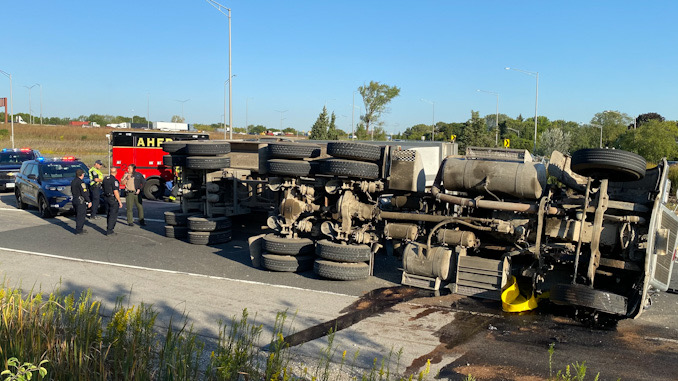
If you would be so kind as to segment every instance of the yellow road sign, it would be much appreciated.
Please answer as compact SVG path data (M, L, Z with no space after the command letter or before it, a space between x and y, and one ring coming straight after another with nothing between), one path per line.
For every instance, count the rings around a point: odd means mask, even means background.
M503 144L505 148L509 148L510 146L510 139L504 139L503 142Z
M451 142L455 142L457 136L455 135L451 135Z

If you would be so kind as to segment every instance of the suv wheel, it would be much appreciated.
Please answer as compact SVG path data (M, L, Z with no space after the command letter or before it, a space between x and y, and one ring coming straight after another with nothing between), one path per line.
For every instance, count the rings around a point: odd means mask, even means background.
M17 207L20 209L25 209L27 208L27 204L23 202L23 198L22 198L20 190L18 188L15 190L15 194L17 202Z
M54 217L54 214L49 206L45 197L41 195L39 198L38 206L40 215L43 218L50 218Z

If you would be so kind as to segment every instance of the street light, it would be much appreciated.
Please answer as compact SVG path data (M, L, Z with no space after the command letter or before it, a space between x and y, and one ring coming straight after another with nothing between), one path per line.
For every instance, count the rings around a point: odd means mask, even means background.
M185 99L187 100L174 100L181 103L182 107L182 112L181 114L182 120L183 118L185 122L184 115L184 103L188 101L190 101L190 99Z
M477 92L482 92L495 95L496 97L496 110L495 139L495 146L498 146L498 104L499 94L495 92L483 90L478 89Z
M430 101L422 98L420 100L424 102L430 103L433 106L432 131L431 141L434 141L435 139L435 103L434 101Z
M214 7L221 13L228 17L228 25L229 57L229 66L228 75L229 81L233 77L232 73L231 46L231 9L224 6L213 0L205 0ZM232 116L232 85L230 81L229 82L229 117L230 135L230 139L232 139L232 127L233 123ZM226 13L222 10L227 10L227 13Z
M147 129L150 129L150 92L147 92Z
M536 77L536 89L535 112L535 118L534 141L534 152L536 152L537 140L537 128L538 106L538 90L539 78L539 74L538 72L534 72L513 68L507 67L504 69L508 70L512 70Z
M9 78L10 84L10 99L11 129L11 140L13 150L15 148L14 139L14 122L13 105L12 84L12 75L4 71L0 70L0 74L1 73Z
M35 83L40 87L40 122L41 126L43 124L42 107L42 86L43 85Z
M31 89L37 85L38 84L35 84L29 87L30 86L23 86L28 89L29 93L29 120L30 124L33 124L32 108L31 103Z
M599 148L603 148L602 140L603 138L603 126L599 124L592 123L589 125L593 126L597 126L596 127L600 128L600 144Z
M226 116L226 85L229 84L229 90L230 88L230 82L232 78L236 76L237 75L231 75L224 83L224 139L226 139L225 114ZM232 130L233 132L232 120L233 119L229 118L229 123L230 139L232 139ZM229 103L230 101L230 94L229 96Z
M283 114L289 110L275 110L275 111L280 113L280 129L282 132L282 124L283 118Z

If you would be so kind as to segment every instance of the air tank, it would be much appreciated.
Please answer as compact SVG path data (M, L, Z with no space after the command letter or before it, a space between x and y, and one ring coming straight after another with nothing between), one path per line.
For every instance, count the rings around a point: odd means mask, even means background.
M537 199L541 197L546 186L546 170L544 165L540 163L524 163L478 160L450 159L446 163L443 169L443 185L446 190L473 192L488 195L492 194L512 196L525 199Z

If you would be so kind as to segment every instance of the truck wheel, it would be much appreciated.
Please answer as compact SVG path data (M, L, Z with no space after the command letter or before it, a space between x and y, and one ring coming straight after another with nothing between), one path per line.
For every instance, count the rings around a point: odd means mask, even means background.
M553 303L560 304L587 307L606 313L620 315L626 315L628 299L624 296L590 288L589 286L574 284L558 284L551 288L550 295L550 299Z
M186 162L186 156L184 155L179 155L174 154L170 155L164 155L163 158L163 165L170 167L185 166Z
M269 254L262 254L262 263L263 267L269 270L283 272L299 272L309 270L313 267L314 256L310 255L298 256L283 255Z
M178 226L186 226L188 223L188 217L196 216L198 213L185 213L178 211L165 211L164 214L165 222L167 225Z
M331 142L327 144L327 153L332 156L346 159L359 160L376 161L381 158L381 147L374 145L361 143L343 142Z
M54 214L45 197L41 195L40 195L38 200L38 204L39 212L40 216L45 219L53 218Z
M341 262L365 262L370 260L371 250L368 245L345 244L332 242L328 240L322 240L317 242L316 249L316 255L324 259Z
M320 146L313 144L278 143L270 143L268 146L269 155L273 158L300 159L318 157L320 154Z
M184 155L186 152L186 142L180 141L170 141L162 143L162 149L166 152L172 154L179 154Z
M202 245L213 244L218 244L228 242L232 239L232 233L230 229L226 230L209 232L199 232L189 231L188 234L189 242L192 244L198 244Z
M299 160L270 159L267 163L270 174L293 176L310 176L313 172L313 167L311 162Z
M186 167L192 169L199 169L216 170L230 167L230 157L224 155L222 156L190 156L186 157Z
M634 153L622 150L600 149L582 149L572 153L571 169L576 173L583 176L590 177L601 180L606 179L619 182L640 180L645 176L646 170L646 160L642 157Z
M165 228L165 236L169 238L184 239L188 237L188 227L184 226L178 226L166 225Z
M17 202L17 207L20 209L25 209L27 208L27 204L23 202L23 199L20 190L17 188L15 191L15 195Z
M164 185L162 184L160 179L156 178L152 178L147 180L143 188L143 192L146 199L151 200L155 200L162 199L164 192Z
M319 174L354 177L368 179L377 179L379 176L379 167L377 164L357 161L338 159L329 159L320 162Z
M318 259L315 261L314 268L314 272L318 275L327 279L340 280L361 280L369 277L369 265L366 263L344 263Z
M198 231L209 232L219 230L229 229L233 226L230 217L220 217L210 218L193 216L188 218L188 226L190 230L194 231Z
M295 238L291 239L279 236L272 233L263 237L263 251L274 254L291 255L302 255L312 253L314 248L313 241L307 238Z
M226 142L214 141L190 141L186 143L186 154L194 156L199 155L207 156L227 154L231 152L231 148L230 143Z

